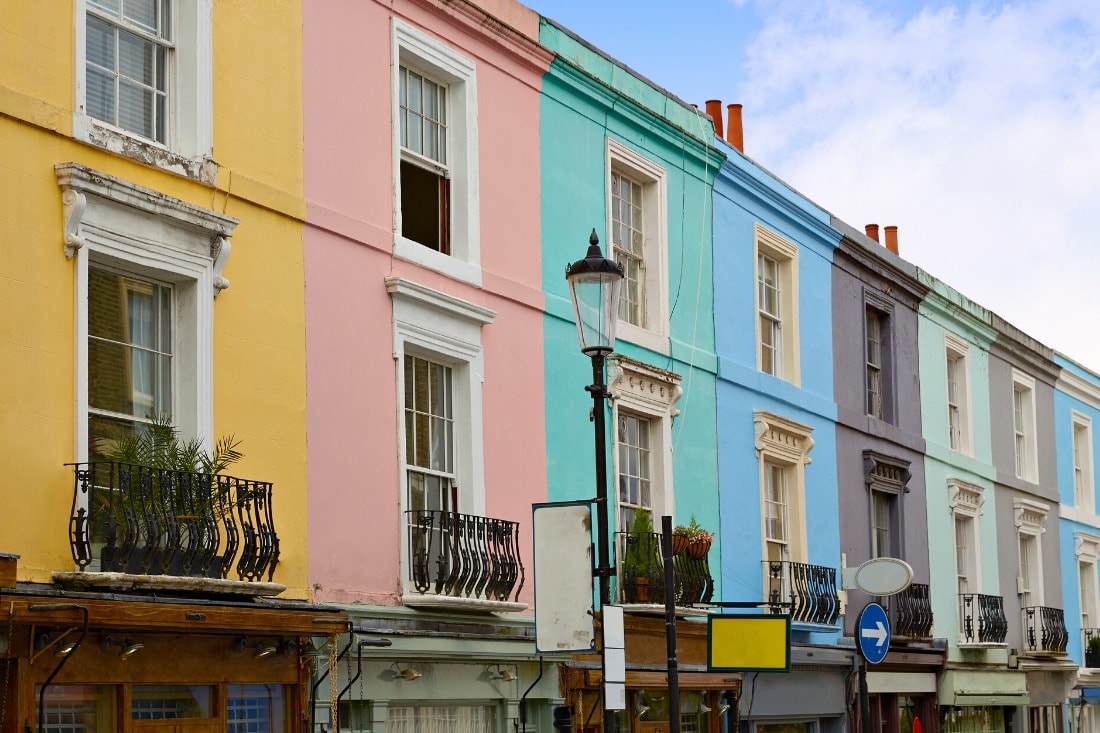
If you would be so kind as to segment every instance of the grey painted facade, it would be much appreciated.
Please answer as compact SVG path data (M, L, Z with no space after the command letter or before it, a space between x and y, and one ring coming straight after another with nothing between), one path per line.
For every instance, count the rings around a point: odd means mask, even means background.
M916 279L915 268L863 234L842 223L833 222L845 235L834 259L833 288L834 383L838 418L837 452L841 544L849 569L872 557L871 485L875 482L873 461L893 462L910 474L897 495L889 551L879 554L902 558L914 568L914 583L929 583L928 540L917 345L917 307L926 290ZM883 418L868 414L867 321L868 310L878 316L881 327ZM848 609L858 609L872 598L856 589L848 593ZM846 613L844 634L852 636L856 613Z
M872 730L896 730L901 720L917 715L930 733L938 729L935 673L945 664L944 650L932 648L927 508L918 359L918 307L927 290L917 279L915 268L861 232L835 220L832 225L844 234L834 258L832 274L834 390L837 406L837 458L841 548L847 568L855 568L873 557L895 557L906 561L914 570L912 594L877 599L857 589L848 588L843 632L854 639L859 612L871 600L886 606L892 626L891 650L870 681ZM913 606L924 608L923 623L913 623ZM889 521L882 523L884 507Z

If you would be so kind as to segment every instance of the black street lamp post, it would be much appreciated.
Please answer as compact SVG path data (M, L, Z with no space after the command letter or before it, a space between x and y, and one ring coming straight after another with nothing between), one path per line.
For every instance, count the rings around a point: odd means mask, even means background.
M614 349L620 284L623 276L622 266L603 256L595 229L592 230L586 257L569 265L566 271L582 353L591 356L594 383L584 388L592 395L595 448L598 565L594 572L598 575L601 612L601 655L603 662L604 733L614 733L614 710L608 708L606 673L606 647L604 643L603 610L611 603L610 582L614 571L610 561L609 520L606 467L606 426L604 401L608 395L604 379L605 358Z

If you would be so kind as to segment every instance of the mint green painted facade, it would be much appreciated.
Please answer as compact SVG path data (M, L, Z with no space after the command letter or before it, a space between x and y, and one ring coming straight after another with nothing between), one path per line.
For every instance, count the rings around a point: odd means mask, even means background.
M724 157L713 145L713 131L707 118L593 50L543 18L539 42L559 55L543 82L541 118L541 179L545 356L548 486L550 502L594 498L594 435L589 416L593 401L584 388L593 380L591 360L580 352L565 274L565 266L585 255L591 230L596 229L605 256L609 256L609 140L662 171L665 188L660 236L647 230L646 245L663 238L667 245L667 267L664 273L668 318L667 337L642 341L621 335L614 351L637 365L678 374L681 393L668 415L667 445L651 443L654 461L668 461L662 477L659 465L653 478L655 526L664 512L673 513L676 523L687 523L692 513L707 529L718 530L718 494L715 398L716 361L714 345L711 239L712 181ZM614 416L629 411L620 395L631 388L624 380L622 390L613 390L614 411L608 411L608 488L615 522L616 464ZM709 557L713 571L720 567L716 541ZM660 378L651 397L660 404Z
M990 438L989 346L996 336L987 310L918 268L918 278L930 291L919 309L919 343L923 429L926 446L925 463L929 538L940 538L929 542L930 591L934 618L933 637L948 639L948 663L1006 664L1006 648L961 651L958 644L960 636L958 589L956 582L955 529L952 508L955 481L979 488L982 502L977 510L978 550L977 582L971 584L971 592L1001 596L998 568L995 481ZM964 420L964 449L955 451L950 447L947 381L947 352L950 337L963 350L966 366L966 408L969 418ZM955 696L941 689L941 699Z

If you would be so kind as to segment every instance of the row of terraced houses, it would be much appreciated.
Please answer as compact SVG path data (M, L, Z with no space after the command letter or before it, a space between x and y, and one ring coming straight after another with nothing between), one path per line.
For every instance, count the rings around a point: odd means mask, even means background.
M585 255L591 231L624 270L615 348L606 365L613 601L625 609L626 709L614 715L619 731L719 733L1064 733L1100 730L1100 672L1087 649L1100 632L1094 421L1100 420L1100 377L899 256L896 227L851 226L772 174L745 151L739 105L689 105L514 0L67 0L15 2L0 6L0 451L4 464L0 548L0 732L331 731L495 733L603 729L600 653L537 649L534 547L533 504L591 502L595 491L590 360L580 352L564 267ZM718 671L707 668L707 618L725 603L791 616L789 672ZM881 556L905 560L914 582L882 602L892 623L890 652L866 673L870 719L859 704L855 616L873 597L844 583L844 571ZM710 550L674 561L679 710L670 710L660 563L645 533L666 516L713 532Z

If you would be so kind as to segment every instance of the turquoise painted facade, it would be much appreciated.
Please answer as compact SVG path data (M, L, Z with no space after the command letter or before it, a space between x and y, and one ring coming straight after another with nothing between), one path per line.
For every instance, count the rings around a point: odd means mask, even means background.
M686 523L693 513L706 528L717 530L718 490L715 426L715 372L710 216L712 180L723 157L713 146L710 124L690 108L591 49L544 18L539 41L559 56L542 82L541 157L543 291L546 297L545 352L548 489L551 502L594 497L594 447L589 412L593 401L583 387L592 383L591 360L580 352L565 274L565 266L585 255L590 231L595 228L605 255L609 256L609 140L664 170L664 232L647 234L667 242L665 281L668 315L667 336L652 344L641 344L620 332L615 354L677 374L682 395L674 403L669 433L671 444L663 446L670 465L671 486L653 487L664 492L677 523ZM614 447L608 451L608 493L616 493ZM712 566L717 564L717 546L711 554Z

